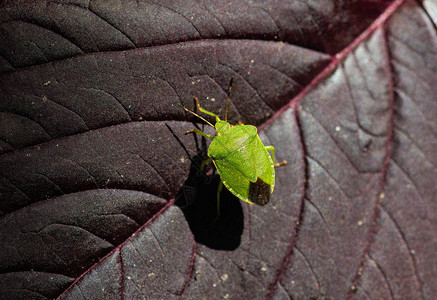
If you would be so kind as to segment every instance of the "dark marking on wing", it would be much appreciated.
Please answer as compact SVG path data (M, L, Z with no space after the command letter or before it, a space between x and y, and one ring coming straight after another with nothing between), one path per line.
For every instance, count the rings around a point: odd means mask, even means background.
M249 193L248 197L249 201L250 201L259 205L266 205L270 200L271 191L271 187L270 185L266 183L258 177L257 181L253 183L254 182L250 182L249 187Z

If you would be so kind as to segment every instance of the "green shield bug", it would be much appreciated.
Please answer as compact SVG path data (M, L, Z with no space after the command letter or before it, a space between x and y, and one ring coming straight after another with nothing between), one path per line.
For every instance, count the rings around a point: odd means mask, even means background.
M198 110L203 113L215 117L216 123L212 124L202 117L184 107L185 111L189 112L201 119L216 130L215 136L209 135L198 129L195 129L185 132L185 134L196 133L212 140L207 153L209 158L202 163L201 170L209 162L213 162L220 176L221 181L217 191L217 217L220 217L220 194L224 185L230 192L240 199L251 204L265 205L270 201L270 197L275 185L275 172L274 168L286 164L286 161L275 163L274 146L265 146L259 137L255 126L242 124L232 125L227 122L227 113L232 85L232 78L231 80L226 100L225 121L221 120L218 115L206 110L201 107L198 99L194 97ZM268 151L272 151L270 156Z

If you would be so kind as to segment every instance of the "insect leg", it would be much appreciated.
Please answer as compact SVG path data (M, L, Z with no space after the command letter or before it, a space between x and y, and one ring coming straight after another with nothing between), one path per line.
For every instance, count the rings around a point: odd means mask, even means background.
M194 97L194 99L196 102L197 107L199 110L200 111L211 116L215 117L217 120L218 116L218 115L208 111L202 108L201 107L198 99L196 98L198 97Z
M205 166L205 165L209 164L212 160L212 158L207 158L209 159L205 159L201 164L200 168L200 172L202 173Z
M210 135L207 134L198 129L195 129L187 131L183 134L195 133L200 134L200 135L210 139L214 139L214 136Z
M215 224L220 218L221 214L220 203L220 195L223 188L223 183L220 179L220 182L217 189L217 203L216 201L217 208L217 214L213 221L209 224L211 225Z
M288 164L287 163L287 161L285 161L285 160L279 163L275 163L274 148L274 147L270 145L271 146L265 146L265 148L267 151L271 151L272 155L272 159L274 164L274 167L278 167L284 165Z
M217 193L217 217L216 217L217 219L220 218L221 213L220 204L220 195L223 188L223 183L220 179L220 182L218 186Z

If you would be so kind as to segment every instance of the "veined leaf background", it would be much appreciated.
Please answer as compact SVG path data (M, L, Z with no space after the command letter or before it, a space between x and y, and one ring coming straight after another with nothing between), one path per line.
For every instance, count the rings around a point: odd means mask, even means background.
M1 1L0 7L0 299L437 299L437 4L435 0L412 1L340 0L306 1L92 1L80 0L24 1ZM231 122L257 125L263 142L275 146L277 160L287 160L289 164L276 170L276 186L270 203L263 207L249 205L223 192L222 219L212 226L218 177L195 175L208 146L204 140L182 132L203 124L182 110L181 105L194 110L193 96L197 96L206 109L223 114L229 79L234 78L229 115Z

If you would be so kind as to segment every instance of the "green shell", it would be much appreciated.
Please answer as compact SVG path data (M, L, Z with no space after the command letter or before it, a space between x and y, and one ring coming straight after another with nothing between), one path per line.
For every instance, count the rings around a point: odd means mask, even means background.
M208 156L211 157L214 163L223 183L229 191L242 200L249 203L255 203L261 205L267 204L273 191L275 182L275 173L273 160L260 139L257 133L257 128L250 125L236 125L230 127L230 130L226 130L214 138L208 150Z

